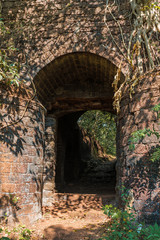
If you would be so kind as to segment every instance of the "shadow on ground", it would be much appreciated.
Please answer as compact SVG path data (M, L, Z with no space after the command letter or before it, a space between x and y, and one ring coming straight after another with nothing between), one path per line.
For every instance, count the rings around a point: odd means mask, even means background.
M84 213L91 210L101 210L103 205L110 204L115 204L115 190L112 186L107 188L107 186L103 184L98 184L100 185L94 184L86 184L78 183L76 184L69 184L69 185L65 187L63 192L55 193L54 196L54 200L52 204L52 206L46 207L44 207L44 213L49 214L53 216L59 216L60 218L61 214L69 213L70 215L76 211L80 212L84 212Z
M47 240L94 240L98 239L103 236L106 235L106 224L90 224L81 228L71 228L73 227L64 228L61 224L53 226L54 225L52 225L45 229L44 232L44 239Z

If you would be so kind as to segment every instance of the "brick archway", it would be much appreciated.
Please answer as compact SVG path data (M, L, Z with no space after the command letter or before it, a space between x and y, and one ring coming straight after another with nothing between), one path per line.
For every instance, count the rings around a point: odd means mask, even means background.
M65 145L64 131L67 126L63 123L61 123L62 116L73 116L73 125L75 119L79 114L80 112L90 110L104 110L115 114L113 107L113 100L114 90L112 86L117 69L117 67L111 62L105 58L95 54L87 52L78 52L76 53L70 53L57 58L42 69L39 72L34 79L38 97L41 102L46 108L48 113L46 117L46 135L45 168L45 178L43 200L44 205L51 205L53 198L52 193L55 188L55 177L58 170L58 180L59 184L63 184L64 177ZM125 75L121 74L121 79L123 79ZM69 122L72 122L72 118L70 118ZM56 166L58 160L58 166Z
M77 52L68 54L67 54L57 58L42 69L39 72L34 79L34 81L37 91L38 98L47 109L49 111L54 112L54 114L58 114L58 112L62 111L66 112L67 111L71 112L75 110L76 111L91 109L103 109L112 112L114 111L112 106L114 91L112 85L117 68L112 62L105 58L95 54L87 52ZM121 74L121 79L123 79L125 75Z

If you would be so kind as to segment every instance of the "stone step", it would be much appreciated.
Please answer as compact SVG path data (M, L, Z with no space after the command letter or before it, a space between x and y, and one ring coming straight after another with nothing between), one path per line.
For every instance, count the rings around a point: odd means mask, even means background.
M83 208L87 207L98 208L102 208L103 205L109 204L114 201L115 201L115 194L102 195L96 194L83 194L65 193L56 193L55 192L54 197L53 205L66 207L64 206L73 207L78 207Z
M97 194L88 194L60 193L55 193L53 197L53 199L52 206L44 207L43 212L45 213L49 212L55 215L60 214L58 213L72 212L76 210L84 211L93 210L98 210L102 209L103 206L107 204L115 204L115 194L101 194L103 195Z

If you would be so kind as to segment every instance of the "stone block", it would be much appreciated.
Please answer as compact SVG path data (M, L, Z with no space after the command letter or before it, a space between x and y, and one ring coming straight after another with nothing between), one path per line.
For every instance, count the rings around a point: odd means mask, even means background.
M4 173L11 173L12 171L12 164L13 166L12 162L3 162L1 164L1 170L0 168L1 174ZM2 160L3 161L3 157Z
M134 113L135 119L135 124L139 124L139 123L143 122L147 121L145 122L150 122L150 123L157 120L157 113L153 111L150 109L141 109L141 110Z
M17 164L14 164L12 168L12 172L19 174L23 174L27 173L27 169L28 165L27 163L21 163Z
M14 193L15 191L15 189L16 185L12 183L2 183L1 185L2 193Z
M148 146L143 144L136 144L134 152L137 154L147 154L149 149L148 150Z

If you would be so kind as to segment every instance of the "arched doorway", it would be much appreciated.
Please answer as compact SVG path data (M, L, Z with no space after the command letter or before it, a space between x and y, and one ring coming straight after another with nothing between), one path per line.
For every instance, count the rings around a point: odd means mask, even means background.
M49 128L48 138L45 144L46 148L45 164L46 166L44 188L44 199L49 195L48 192L62 187L66 179L73 178L75 179L79 175L80 167L78 167L79 161L77 152L79 152L78 146L78 131L76 131L75 124L82 113L88 110L103 110L111 113L115 113L112 104L113 102L114 90L112 86L117 69L117 67L108 60L95 54L83 52L75 52L77 53L66 54L56 59L41 70L34 79L38 97L41 102L47 109L46 122L48 123L48 119L52 119L53 124L50 125L46 125L46 133ZM74 164L68 159L75 158ZM75 150L71 152L71 148L75 148ZM49 201L45 201L46 206ZM121 75L121 79L125 76Z

